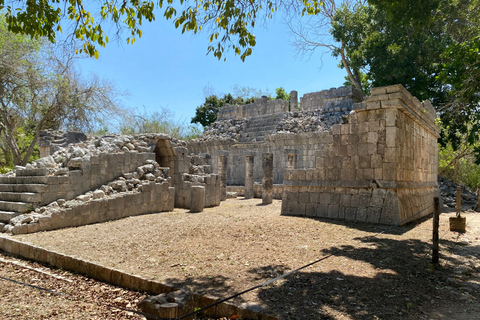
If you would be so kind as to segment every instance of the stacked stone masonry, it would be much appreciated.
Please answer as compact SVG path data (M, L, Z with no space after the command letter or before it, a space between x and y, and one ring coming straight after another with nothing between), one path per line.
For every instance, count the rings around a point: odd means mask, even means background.
M329 134L331 142L317 153L315 169L285 170L284 193L282 207L282 214L334 218L388 224L404 223L412 216L419 218L432 212L426 209L432 206L433 196L438 196L437 175L437 139L440 133L434 122L434 110L429 103L421 103L400 86L391 86L372 90L372 95L360 104L356 104L347 124L334 126Z
M259 99L256 99L254 103L245 105L227 105L221 108L218 113L217 118L219 120L239 119L244 118L248 118L258 116L268 115L275 114L284 113L289 111L289 105L288 101L278 99L276 100L268 100L265 96Z
M364 97L363 93L351 86L344 86L346 87L334 88L317 92L305 94L301 99L300 105L302 110L306 111L311 110L322 110L339 111L343 109L349 109L354 103L361 102Z
M283 185L282 214L343 219L390 224L402 222L420 211L416 218L428 214L433 197L438 195L437 176L437 141L439 130L435 123L436 113L429 101L422 103L412 96L400 85L372 89L371 95L360 102L362 94L351 88L330 89L313 95L324 97L315 101L309 93L302 98L302 108L323 108L352 110L348 115L347 123L334 125L326 130L293 134L280 132L267 136L263 141L249 142L235 142L223 140L195 141L186 144L193 153L207 152L212 154L212 170L218 169L218 156L227 157L227 184L230 190L237 185L243 191L246 176L245 167L246 156L253 156L253 178L256 186L263 179L262 154L273 153L273 183Z
M59 151L50 155L51 150L45 149L45 157L25 167L19 167L7 175L0 176L0 231L15 233L27 233L106 221L133 215L174 210L174 206L188 208L192 206L191 187L198 186L204 189L204 206L219 206L221 195L219 176L211 173L210 154L190 155L182 143L162 134L149 134L138 137L117 136L97 137L89 137L84 141L65 147L59 147Z

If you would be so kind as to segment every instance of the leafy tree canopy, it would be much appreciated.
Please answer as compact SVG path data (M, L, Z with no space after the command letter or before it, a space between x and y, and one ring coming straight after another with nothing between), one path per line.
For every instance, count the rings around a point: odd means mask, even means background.
M63 51L61 47L54 47L40 39L36 40L7 31L6 21L0 15L0 148L3 154L5 165L25 165L35 151L35 146L41 129L63 129L87 131L95 126L96 120L101 119L112 119L121 112L116 99L119 94L111 83L93 77L87 80L83 79L76 69L74 59Z
M167 20L172 19L176 28L181 29L182 33L187 32L197 33L204 28L209 29L209 44L207 51L220 59L226 49L231 49L244 60L251 52L256 43L253 29L258 21L273 17L275 12L281 8L286 8L299 11L303 14L315 14L318 10L319 0L291 0L287 1L261 0L227 0L197 1L191 2L184 0L175 1L171 0L146 1L128 0L119 1L115 0L111 1L102 0L94 3L86 3L82 0L54 0L26 1L0 0L0 10L4 10L9 30L36 38L45 37L54 43L58 32L62 32L62 26L69 23L72 28L71 35L83 43L83 50L92 56L98 56L97 46L105 46L109 39L108 34L104 31L110 28L113 23L117 30L126 29L131 33L126 43L133 43L137 37L141 37L142 33L141 27L145 21L152 22L159 16Z
M205 102L203 104L196 108L196 115L192 118L191 123L198 123L205 127L211 125L217 118L218 110L226 104L233 105L237 104L240 105L251 103L254 101L254 98L250 98L245 100L241 97L234 98L231 94L225 94L222 98L218 98L215 94L205 98Z
M344 52L334 50L334 55L344 54L348 56L349 66L359 74L357 78L364 88L400 84L404 85L413 95L422 100L430 99L436 107L443 126L441 143L445 146L448 142L455 150L465 143L472 145L477 143L480 130L480 115L479 111L480 93L480 0L428 0L420 2L409 0L370 0L368 5L359 0L354 6L343 5L337 9L329 31L337 41L342 43Z

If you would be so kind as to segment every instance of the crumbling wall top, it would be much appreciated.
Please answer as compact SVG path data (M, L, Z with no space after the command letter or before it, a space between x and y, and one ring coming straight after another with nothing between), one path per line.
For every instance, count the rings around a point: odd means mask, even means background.
M310 110L335 110L339 111L343 109L347 109L351 110L354 103L361 102L364 98L364 94L359 90L350 85L337 88L333 88L316 92L304 94L301 100L301 109L305 111Z
M371 96L365 99L363 103L355 105L354 109L358 110L365 109L377 109L400 108L409 116L413 118L424 127L431 132L438 138L440 133L440 129L436 123L437 113L429 100L421 102L415 97L410 94L401 84L383 87L373 88L371 91Z
M281 99L272 100L268 100L266 96L261 97L263 98L256 99L254 103L249 104L245 105L227 105L219 109L217 120L225 120L246 118L265 115L284 113L289 111L289 102Z

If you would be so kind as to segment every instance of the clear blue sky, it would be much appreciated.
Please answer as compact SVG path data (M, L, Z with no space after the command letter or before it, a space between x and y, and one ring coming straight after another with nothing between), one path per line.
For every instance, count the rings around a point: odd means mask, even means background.
M273 95L276 87L284 87L286 91L297 90L300 98L303 94L340 86L344 81L345 71L337 67L338 61L326 53L321 61L321 52L316 53L308 60L297 59L287 28L279 17L269 20L266 28L259 27L255 29L257 44L252 53L244 62L232 52L227 54L227 61L218 60L212 55L206 55L208 43L207 32L194 35L189 33L181 34L180 30L175 29L172 21L166 21L162 16L158 16L156 22L143 24L143 36L132 45L125 42L128 32L124 32L123 37L119 43L111 40L105 48L99 48L100 55L99 59L85 59L80 61L81 72L86 75L94 73L101 77L113 80L119 89L127 90L130 94L124 102L124 106L152 111L162 106L174 112L177 120L189 120L195 115L195 108L204 102L204 86L210 86L218 93L230 93L235 85L265 90L268 89Z

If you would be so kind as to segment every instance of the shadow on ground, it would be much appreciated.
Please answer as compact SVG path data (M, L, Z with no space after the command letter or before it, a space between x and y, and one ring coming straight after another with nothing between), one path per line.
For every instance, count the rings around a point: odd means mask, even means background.
M271 287L260 289L258 293L261 300L271 310L283 319L337 319L339 313L351 319L424 319L439 306L455 297L447 284L447 280L452 270L431 267L428 255L430 244L417 240L402 240L369 238L355 239L369 244L368 248L355 248L351 246L332 247L323 251L325 255L334 254L330 259L344 257L369 263L379 271L373 278L365 277L360 273L355 275L347 274L337 271L323 272L300 272ZM443 245L452 245L448 241L444 241Z
M324 255L334 254L328 259L337 259L341 257L368 263L378 270L373 278L365 276L361 273L353 275L343 273L337 270L326 272L315 272L301 271L256 290L260 302L272 313L285 320L338 319L343 316L347 319L426 319L437 308L453 302L456 296L447 282L453 271L449 269L433 268L428 254L431 244L417 240L400 240L365 237L355 239L369 245L367 247L357 248L350 246L333 247L323 250ZM226 296L238 293L226 282L230 280L220 276L214 276L203 278L189 278L185 280L168 279L167 281L179 287L217 296ZM248 271L256 276L253 287L288 271L281 265L267 265L260 267ZM442 246L452 246L455 244L444 240ZM342 265L341 270L348 270L348 266ZM245 302L240 298L235 303ZM319 265L327 262L322 260Z

